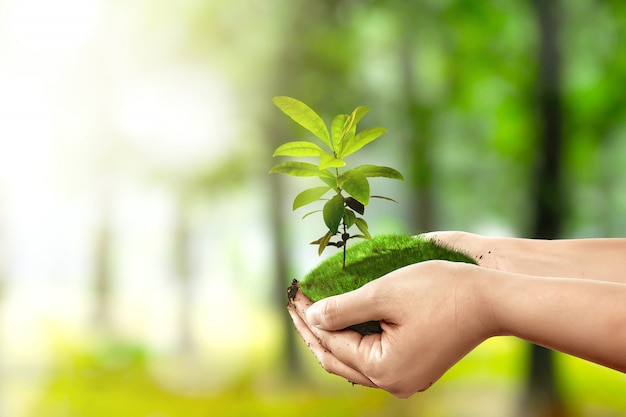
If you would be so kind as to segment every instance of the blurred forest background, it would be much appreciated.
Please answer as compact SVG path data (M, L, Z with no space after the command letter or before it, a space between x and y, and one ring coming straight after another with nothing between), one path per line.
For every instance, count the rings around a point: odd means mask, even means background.
M626 414L625 375L507 338L491 339L469 355L430 390L405 401L325 374L295 336L284 309L286 285L319 262L315 246L306 245L320 233L318 222L289 211L301 180L268 174L275 146L305 133L271 105L273 95L291 95L309 104L326 118L363 104L373 108L360 127L379 125L389 129L387 136L363 149L368 162L397 167L407 179L382 191L400 203L374 202L368 210L372 233L459 229L491 235L561 238L626 236L626 3L620 0L499 0L331 1L269 0L254 2L239 0L0 0L0 417L189 416L374 416L393 415L462 416L617 416Z

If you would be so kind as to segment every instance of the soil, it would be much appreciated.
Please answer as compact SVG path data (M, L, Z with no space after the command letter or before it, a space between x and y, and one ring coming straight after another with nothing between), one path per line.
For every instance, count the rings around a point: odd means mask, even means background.
M382 333L381 323L378 321L370 321L354 325L348 327L348 329L354 330L364 336L377 333Z
M291 285L288 287L287 292L287 296L289 301L292 302L294 301L297 293L299 289L298 285L298 281L297 279L293 279Z

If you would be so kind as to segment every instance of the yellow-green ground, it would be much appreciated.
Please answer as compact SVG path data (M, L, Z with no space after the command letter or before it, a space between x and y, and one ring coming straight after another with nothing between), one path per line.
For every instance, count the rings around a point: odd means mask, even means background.
M211 368L203 365L191 366L187 358L167 359L154 357L136 347L112 344L105 348L67 350L59 353L55 367L24 415L28 417L121 417L292 416L415 416L500 417L515 416L521 395L526 344L511 338L495 338L486 342L466 357L429 390L405 400L398 399L380 390L353 386L340 378L324 372L303 345L299 345L304 369L300 377L286 371L280 359L258 358L257 366L244 371L228 385L209 389L200 381L212 379ZM619 416L626 414L626 399L623 395L626 384L626 378L623 374L568 357L558 356L557 363L560 388L574 417ZM178 369L169 380L155 374L155 363L170 360L172 369Z

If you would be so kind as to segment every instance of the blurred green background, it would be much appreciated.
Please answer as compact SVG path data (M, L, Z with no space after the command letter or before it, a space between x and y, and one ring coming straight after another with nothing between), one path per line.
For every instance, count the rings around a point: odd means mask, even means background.
M372 233L457 229L492 235L566 237L626 236L626 111L623 81L626 75L626 3L619 0L503 1L436 0L402 1L205 0L1 0L0 5L0 417L191 416L389 416L508 416L527 415L618 416L626 414L626 375L562 355L539 354L527 344L507 338L491 339L466 357L427 392L402 401L380 391L355 386L324 372L295 336L285 312L285 287L319 261L315 246L306 245L320 233L318 221L290 211L290 202L303 185L300 180L268 174L274 147L305 133L270 104L274 95L296 96L328 118L363 104L373 108L360 126L382 125L391 132L363 150L367 162L397 167L408 180L380 190L400 203L375 202L367 209Z

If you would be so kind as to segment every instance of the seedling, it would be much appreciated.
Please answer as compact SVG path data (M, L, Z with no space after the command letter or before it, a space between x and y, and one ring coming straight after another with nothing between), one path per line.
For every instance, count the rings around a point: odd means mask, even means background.
M364 218L365 207L369 204L371 198L376 198L395 201L388 197L370 194L369 178L380 177L403 180L402 174L393 168L367 164L352 168L347 165L345 158L355 153L369 143L381 137L387 130L381 127L371 127L357 133L357 125L370 108L361 105L349 114L339 114L334 117L329 129L320 116L307 105L296 99L284 96L273 98L273 103L284 113L315 136L320 141L319 145L312 141L294 141L283 144L275 150L273 157L319 158L319 163L292 161L281 162L270 169L270 173L282 173L299 177L318 177L324 185L306 189L296 196L291 207L295 210L318 201L325 201L321 210L315 210L305 214L303 218L315 213L321 212L327 230L325 234L311 243L318 246L319 256L329 246L334 246L343 250L342 269L346 267L346 250L348 241L356 238L371 239L368 224ZM353 235L351 231L355 225L359 232ZM329 198L324 198L331 191L335 193Z
M288 116L315 136L322 146L312 141L293 141L279 146L274 153L273 157L319 158L319 163L287 161L275 165L269 172L286 174L302 177L318 177L324 185L306 189L298 194L293 201L294 210L318 201L325 201L322 209L309 212L304 217L321 212L327 231L323 236L311 243L318 246L320 256L327 246L334 246L344 251L327 258L305 276L302 281L293 280L287 291L288 298L292 303L300 289L313 302L331 296L351 291L394 270L415 263L433 259L461 262L476 263L471 257L454 249L439 245L435 241L418 237L395 235L380 235L372 238L368 225L363 216L371 197L395 201L387 197L370 195L369 177L383 177L403 180L402 174L392 168L373 165L362 165L350 168L344 159L360 150L365 145L381 137L387 130L381 127L372 127L357 133L357 124L369 110L366 106L357 107L351 114L339 114L332 120L330 132L320 116L305 104L293 98L281 96L273 99L274 104ZM382 332L380 322L372 321L348 327L364 335ZM346 250L348 241L359 237L365 240ZM356 234L352 234L353 227L359 230ZM324 197L332 191L331 197Z

